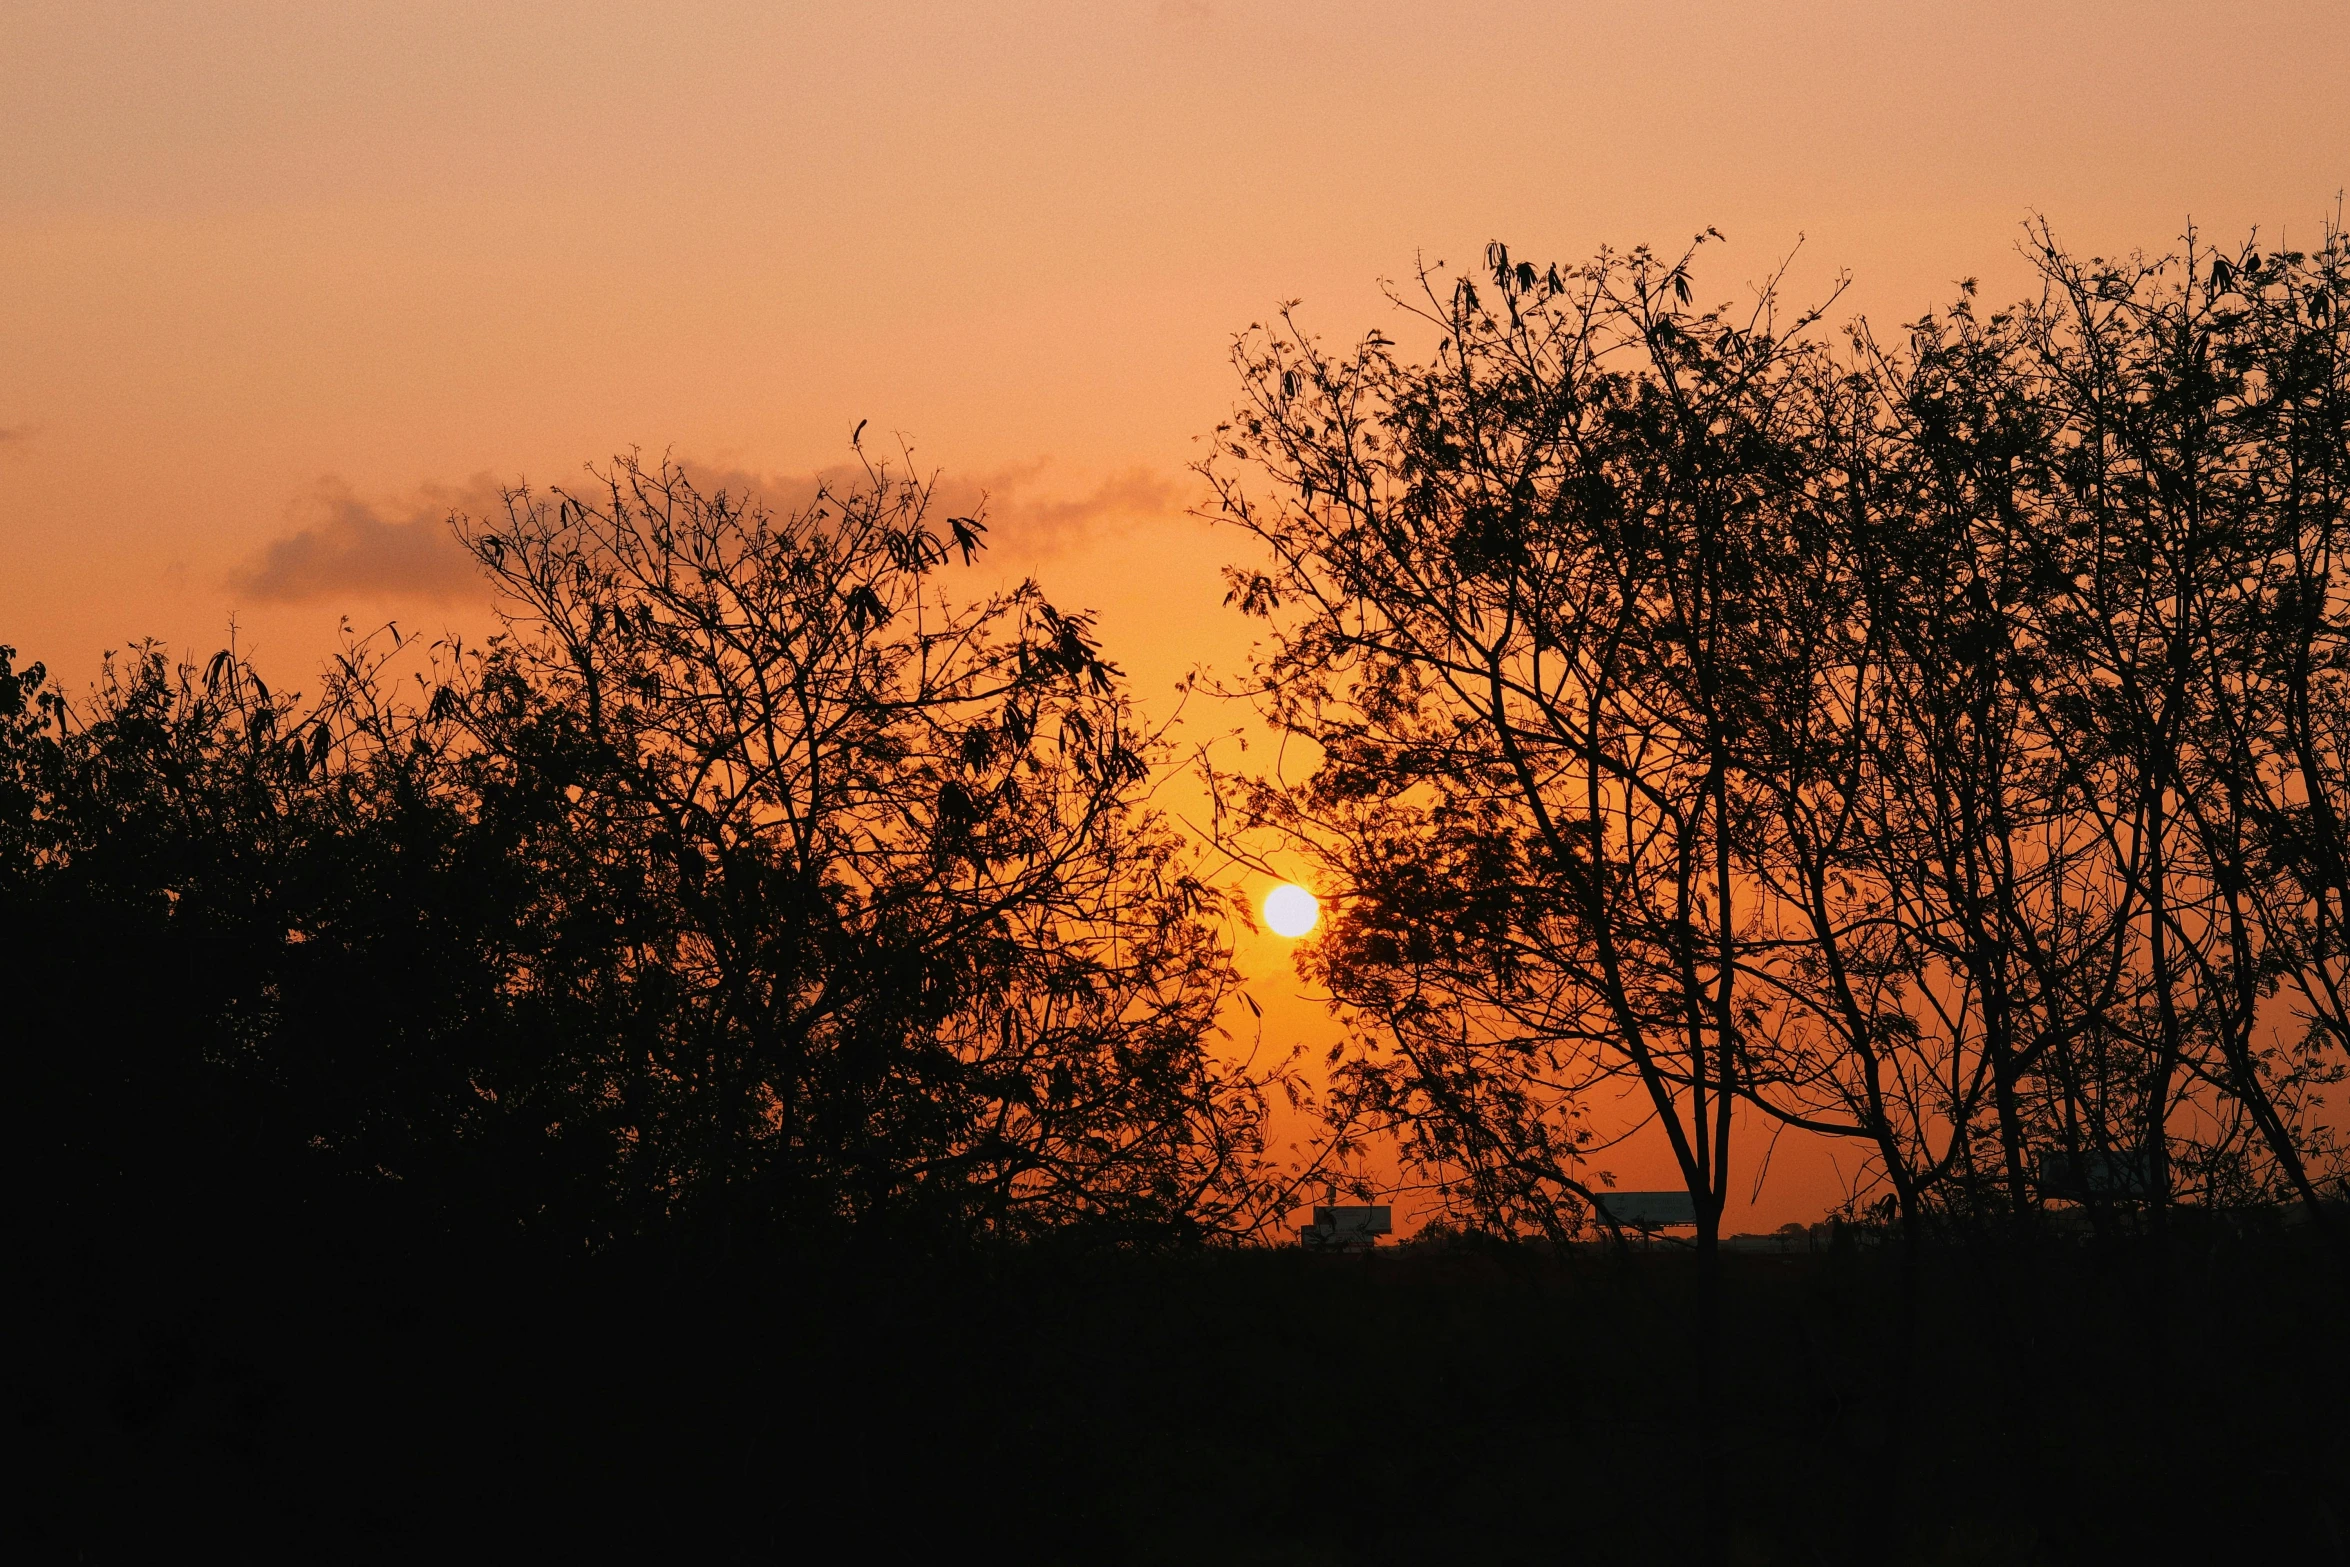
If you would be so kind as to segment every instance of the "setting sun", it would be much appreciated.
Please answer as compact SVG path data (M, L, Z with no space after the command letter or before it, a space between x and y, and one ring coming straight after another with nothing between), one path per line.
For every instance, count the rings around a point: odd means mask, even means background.
M1264 911L1267 924L1277 935L1293 939L1303 937L1315 928L1319 919L1319 902L1309 890L1292 883L1285 883L1274 888L1265 898Z

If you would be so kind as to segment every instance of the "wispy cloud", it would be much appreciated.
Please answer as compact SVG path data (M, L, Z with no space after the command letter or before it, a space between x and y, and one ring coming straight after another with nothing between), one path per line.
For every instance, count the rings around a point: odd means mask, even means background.
M968 474L950 470L938 475L931 508L936 519L984 512L994 543L1027 559L1048 559L1082 543L1094 530L1108 524L1170 514L1182 510L1183 488L1164 473L1138 466L1113 473L1082 493L1070 495L1051 483L1051 461L1040 458ZM858 487L866 480L862 469L848 464L802 474L764 474L738 467L685 461L681 465L704 494L723 489L736 496L751 496L778 513L808 505L822 484L838 492Z
M1165 515L1181 510L1182 490L1164 474L1138 466L1108 476L1087 493L1071 497L1033 498L1016 485L1007 486L995 511L1001 516L1007 535L1033 554L1050 555L1071 547L1106 523Z
M343 480L327 477L288 507L290 529L229 576L228 587L256 603L299 603L344 596L440 600L457 596L479 584L476 569L452 536L447 521L453 512L483 513L499 507L499 485L486 473L459 485L426 485L397 502L380 504L363 499Z
M228 588L253 604L290 604L342 598L444 600L477 590L480 578L447 526L451 514L494 515L502 508L501 486L484 473L462 483L425 485L395 501L366 500L340 478L326 477L288 506L286 530L228 576ZM1114 473L1075 495L1050 483L1050 461L1040 458L969 475L940 474L931 501L935 518L984 513L999 550L1026 561L1044 560L1063 553L1106 525L1169 515L1182 507L1182 488L1163 473L1138 466ZM867 483L863 468L845 464L801 473L764 473L734 465L683 461L681 465L698 490L755 499L775 512L787 513L809 505L823 486L842 493Z

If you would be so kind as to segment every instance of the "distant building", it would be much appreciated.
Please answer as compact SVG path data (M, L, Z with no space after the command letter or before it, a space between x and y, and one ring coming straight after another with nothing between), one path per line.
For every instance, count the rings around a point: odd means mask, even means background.
M2153 1162L2144 1149L2118 1153L2086 1151L2076 1159L2063 1150L2043 1150L2037 1155L2035 1182L2043 1199L2086 1202L2092 1199L2143 1199L2152 1195L2155 1185Z
M1598 1222L1645 1233L1671 1227L1696 1224L1695 1202L1690 1193L1683 1191L1604 1191L1591 1193Z
M1320 1205L1313 1209L1313 1221L1299 1228L1299 1244L1308 1249L1354 1251L1376 1247L1377 1237L1392 1233L1391 1209L1388 1205L1365 1206Z

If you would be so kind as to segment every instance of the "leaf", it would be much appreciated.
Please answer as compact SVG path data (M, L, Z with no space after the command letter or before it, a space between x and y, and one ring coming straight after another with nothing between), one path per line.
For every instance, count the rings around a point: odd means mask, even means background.
M948 519L954 545L961 550L965 566L971 564L976 553L985 546L979 537L988 530L977 517L958 517Z
M853 630L861 632L872 626L884 625L891 616L870 584L861 584L850 593L846 602L847 616Z

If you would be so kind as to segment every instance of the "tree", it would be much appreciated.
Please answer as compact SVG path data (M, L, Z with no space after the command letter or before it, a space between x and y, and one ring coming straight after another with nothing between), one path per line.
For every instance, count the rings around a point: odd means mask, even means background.
M1972 1099L1957 1079L1935 1106L1970 1194L1986 1169L2016 1214L2048 1195L2085 1202L2102 1224L2110 1200L2143 1205L2158 1223L2176 1193L2219 1204L2288 1192L2323 1216L2310 1160L2324 1149L2308 1096L2333 1076L2307 910L2309 824L2327 821L2340 788L2295 761L2295 688L2322 666L2339 470L2344 433L2329 305L2340 261L2243 249L2111 262L2072 258L2042 226L2027 249L2045 281L2041 298L1982 319L1970 300L1915 325L1899 353L1865 344L1877 413L1865 565L1898 663L1876 739L1889 785L1872 860L1960 1060L1978 1059L1990 1109L1991 1157L1977 1161ZM2278 1047L2279 983L2302 996L2303 1039Z
M643 1212L801 1229L883 1224L1013 1236L1079 1223L1126 1233L1231 1233L1261 1222L1251 1163L1261 1143L1262 1081L1212 1054L1217 1015L1235 985L1217 897L1186 869L1180 840L1145 801L1159 739L1141 729L1084 617L1057 612L1031 582L964 606L946 597L939 572L983 548L977 518L931 519L929 489L880 469L788 516L621 458L595 494L513 492L503 518L465 523L462 536L505 595L508 628L455 698L484 756L515 776L560 779L615 936L601 974L617 1021L599 1043L605 1097L626 1107L626 1200Z
M1273 724L1318 750L1309 779L1240 783L1236 831L1271 830L1320 863L1338 912L1306 963L1339 1004L1364 1021L1333 1062L1345 1107L1404 1137L1406 1152L1487 1225L1562 1233L1578 1226L1588 1195L1580 1098L1603 1079L1637 1081L1697 1208L1701 1319L1695 1344L1709 1398L1719 1376L1718 1247L1738 1100L1849 1135L1858 1124L1818 1122L1803 1097L1819 1075L1815 1053L1786 1044L1800 1010L1778 972L1790 964L1778 911L1759 899L1756 774L1776 770L1769 713L1791 671L1791 616L1820 613L1794 586L1816 538L1818 358L1796 320L1783 335L1769 291L1743 319L1692 307L1689 262L1638 252L1544 273L1490 250L1491 289L1426 276L1409 312L1441 341L1432 362L1411 364L1379 333L1343 357L1324 352L1286 316L1235 349L1244 399L1206 468L1217 512L1264 546L1264 565L1232 573L1232 601L1267 624L1271 644L1250 685Z
M14 1142L42 1211L79 1245L99 1242L119 1224L185 1242L222 1228L339 1225L385 1203L432 1224L542 1227L552 1217L577 1225L594 1206L595 1165L550 1071L569 1019L536 1014L510 990L516 972L555 961L529 911L544 899L514 811L479 810L448 723L376 698L385 646L354 643L320 703L270 689L241 656L226 650L198 670L145 645L107 671L80 704L39 688L38 668L9 678L0 760L9 802L0 853L0 905L10 926L0 946L24 1121Z

